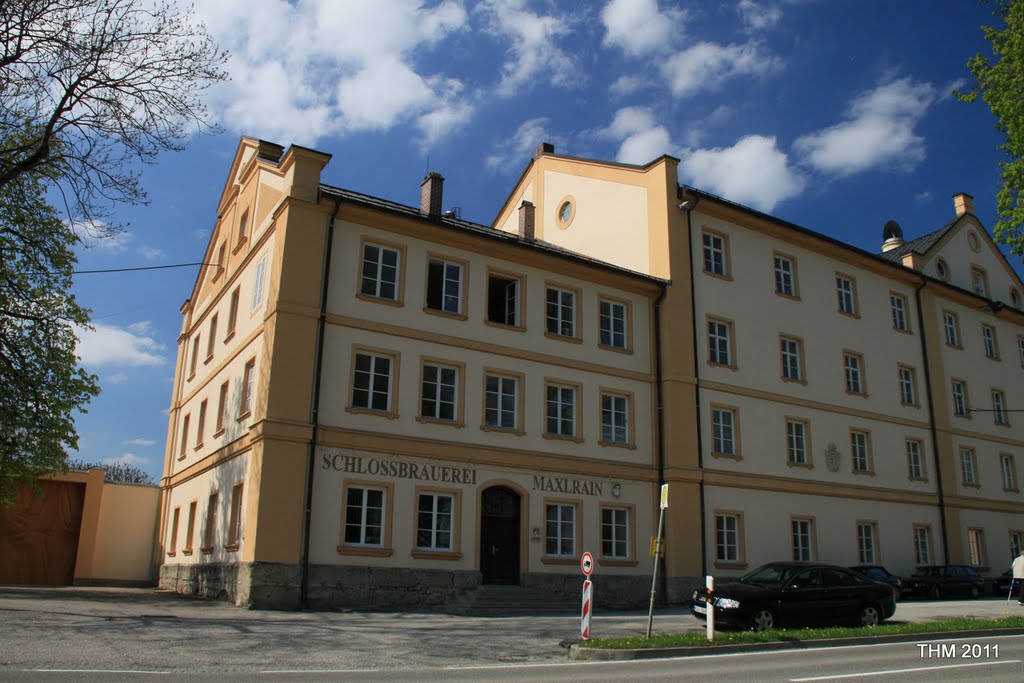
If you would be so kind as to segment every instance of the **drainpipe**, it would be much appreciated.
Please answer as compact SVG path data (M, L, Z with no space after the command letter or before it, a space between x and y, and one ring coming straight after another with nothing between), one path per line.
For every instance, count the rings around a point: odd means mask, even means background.
M938 438L932 394L931 367L928 358L923 311L921 304L921 291L929 284L926 278L920 286L915 289L915 298L920 335L922 355L924 360L926 393L928 405L930 429L937 488L943 551L944 564L950 563L947 525L942 474L939 458Z
M304 500L304 516L302 534L300 573L300 608L304 609L308 608L309 561L313 488L315 469L315 453L319 427L319 403L320 397L329 282L330 268L335 221L341 205L341 197L333 197L334 209L327 224L326 239L322 270L323 273L315 355L314 378L311 413L312 430L308 448Z
M663 431L664 417L663 380L662 372L660 331L661 327L661 304L667 292L667 284L661 283L659 294L654 304L654 328L655 350L654 354L655 366L657 399L656 416L656 423L658 450L657 454L659 487L665 483L664 474L664 435ZM662 566L660 586L661 594L667 598L667 581L665 568ZM662 562L661 558L655 558L655 562Z

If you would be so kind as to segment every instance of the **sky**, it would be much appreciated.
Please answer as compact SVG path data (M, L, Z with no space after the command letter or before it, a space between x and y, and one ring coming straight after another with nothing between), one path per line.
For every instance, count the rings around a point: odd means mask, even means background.
M987 48L980 26L993 23L989 5L973 0L738 0L671 2L664 0L479 0L197 0L196 11L220 46L229 50L229 81L209 90L205 99L222 133L192 137L183 152L164 154L141 172L149 204L117 207L113 217L128 227L114 238L90 242L79 249L79 269L128 268L200 262L217 217L216 207L241 135L314 148L334 155L322 178L326 183L417 206L420 183L430 169L445 175L445 209L459 207L467 219L489 225L538 144L551 141L558 153L641 165L666 153L681 159L679 181L877 253L886 220L897 219L909 240L939 228L954 216L952 196L962 191L975 196L975 214L989 229L994 223L1001 136L986 105L958 102L950 91L972 84L966 60ZM78 350L84 367L99 376L102 392L77 419L80 451L70 456L90 462L128 461L160 480L183 301L190 295L198 267L75 276L74 294L92 313L94 330L82 334ZM1021 274L1020 257L1009 258Z

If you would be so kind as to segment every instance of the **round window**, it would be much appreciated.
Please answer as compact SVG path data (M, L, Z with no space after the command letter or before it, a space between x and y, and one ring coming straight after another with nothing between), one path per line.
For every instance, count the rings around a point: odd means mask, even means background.
M1010 292L1010 296L1011 304L1016 308L1021 308L1021 299L1020 294L1016 288L1011 288Z
M947 280L949 275L948 271L948 267L946 263L943 259L939 259L936 264L936 271L939 278L943 280Z
M575 202L573 196L566 196L559 202L556 215L556 222L559 229L565 229L569 227L573 220L575 213Z
M975 252L980 252L980 245L979 240L977 236L974 232L969 232L967 236L968 243L971 249Z

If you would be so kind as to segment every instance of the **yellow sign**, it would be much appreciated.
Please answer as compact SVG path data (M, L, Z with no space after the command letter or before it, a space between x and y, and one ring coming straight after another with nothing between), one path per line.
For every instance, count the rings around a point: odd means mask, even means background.
M668 484L662 484L661 489L660 508L664 509L668 507Z
M656 554L656 549L659 557L664 558L665 554L665 544L664 540L661 544L659 549L658 544L658 539L655 537L651 537L650 541L650 545L649 556L653 558Z

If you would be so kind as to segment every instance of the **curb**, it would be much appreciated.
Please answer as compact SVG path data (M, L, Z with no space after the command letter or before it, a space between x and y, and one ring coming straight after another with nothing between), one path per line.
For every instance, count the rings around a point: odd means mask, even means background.
M583 647L573 643L569 648L569 658L574 660L597 661L618 661L683 657L705 655L720 655L751 652L802 649L885 643L916 642L1005 635L1024 635L1024 628L991 629L857 637L794 641L777 641L762 643L711 645L657 648L621 649L610 649Z

